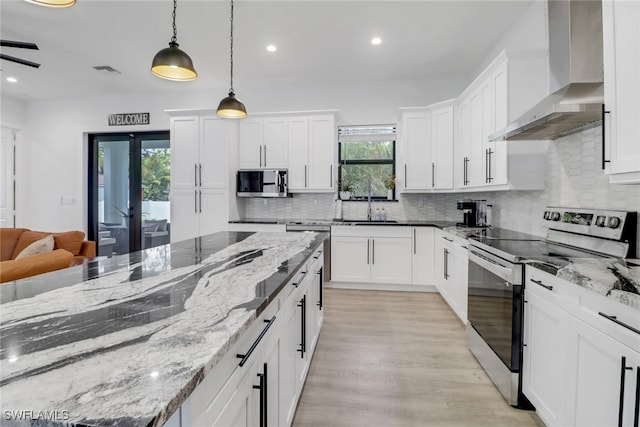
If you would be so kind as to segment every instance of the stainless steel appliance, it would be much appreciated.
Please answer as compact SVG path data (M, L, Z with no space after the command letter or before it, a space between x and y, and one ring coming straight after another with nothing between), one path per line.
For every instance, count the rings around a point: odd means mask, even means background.
M288 197L288 171L285 169L278 170L272 169L246 169L237 171L236 193L238 197Z
M299 221L295 222L291 222L286 224L286 231L311 231L326 232L330 233L331 227L330 222L316 221ZM323 283L329 283L331 279L331 249L330 238L325 241L323 246L324 258Z
M523 304L524 287L523 276L525 262L534 262L549 269L552 274L568 263L566 257L635 257L637 213L632 212L586 209L576 209L551 207L544 210L543 225L547 229L546 238L500 229L484 229L469 238L469 272L467 337L470 349L507 401L514 406L526 408L531 405L521 391Z
M482 227L486 226L486 200L462 200L457 202L457 209L463 211L463 222L457 224L457 225L469 227Z

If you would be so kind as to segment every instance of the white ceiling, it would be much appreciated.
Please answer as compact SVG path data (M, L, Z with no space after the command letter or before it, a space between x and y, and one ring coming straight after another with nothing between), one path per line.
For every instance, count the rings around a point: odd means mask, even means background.
M235 0L234 73L235 87L240 90L243 84L259 85L286 82L343 83L464 75L469 75L499 39L534 0L492 1L260 1ZM192 82L171 82L154 77L149 70L151 60L157 51L167 46L171 36L172 0L79 0L75 6L65 9L50 9L18 0L2 0L0 4L1 20L0 34L2 39L36 42L40 51L3 48L3 53L42 63L39 70L1 60L1 92L18 98L31 99L65 96L90 96L106 94L162 92L185 90L211 90L229 86L229 2L214 0L179 0L177 11L178 43L193 59L199 78ZM109 64L122 74L106 74L91 67ZM369 40L374 36L382 37L382 45L372 46ZM277 53L268 53L265 47L270 43L277 45ZM18 84L5 82L8 76L18 78Z

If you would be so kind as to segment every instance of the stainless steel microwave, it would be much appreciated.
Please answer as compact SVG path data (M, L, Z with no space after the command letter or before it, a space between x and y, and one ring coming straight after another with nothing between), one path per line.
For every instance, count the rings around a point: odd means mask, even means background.
M246 169L237 171L237 180L236 193L238 197L288 197L288 178L286 169L275 170L273 169L268 170L264 169Z

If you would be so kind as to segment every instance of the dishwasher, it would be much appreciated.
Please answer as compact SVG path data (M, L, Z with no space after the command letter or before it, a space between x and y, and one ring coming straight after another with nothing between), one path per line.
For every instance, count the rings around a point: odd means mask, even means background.
M328 284L331 279L331 246L330 237L331 225L326 223L304 222L291 222L286 224L286 231L289 232L310 231L319 232L325 232L329 233L329 238L324 241L323 249L324 255L324 284Z

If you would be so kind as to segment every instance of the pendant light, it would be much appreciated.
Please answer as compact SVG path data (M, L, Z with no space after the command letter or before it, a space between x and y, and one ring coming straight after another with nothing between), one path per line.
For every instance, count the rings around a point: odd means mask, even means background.
M180 49L177 41L176 16L177 0L174 0L172 19L173 23L173 35L169 43L169 47L161 50L157 53L153 59L151 71L156 76L166 79L176 81L188 81L196 79L197 75L192 60L185 52Z
M76 0L24 0L30 3L49 7L62 8L73 6L76 2Z
M233 0L231 0L230 25L230 89L227 97L222 99L217 109L217 115L224 118L231 118L236 119L245 117L247 114L245 106L240 100L235 97L233 86L233 19L234 5Z

